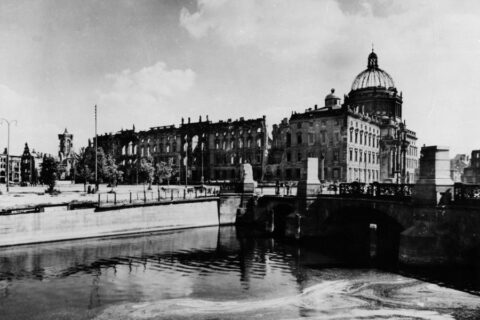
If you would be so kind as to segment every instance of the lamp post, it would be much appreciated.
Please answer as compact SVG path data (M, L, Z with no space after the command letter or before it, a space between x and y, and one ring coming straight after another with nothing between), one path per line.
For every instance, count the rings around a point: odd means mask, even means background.
M3 122L7 123L7 130L8 134L7 135L7 146L6 165L6 191L9 192L9 179L10 171L9 169L10 165L9 161L10 141L10 126L13 122L16 126L17 125L17 121L15 120L10 120L10 121L4 118L0 118L0 124L4 123Z

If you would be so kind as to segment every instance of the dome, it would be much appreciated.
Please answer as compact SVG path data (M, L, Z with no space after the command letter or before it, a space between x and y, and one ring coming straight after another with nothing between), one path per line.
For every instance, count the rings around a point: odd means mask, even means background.
M351 90L356 90L368 88L374 88L378 87L387 88L394 88L395 86L394 82L392 78L389 74L378 67L378 59L376 54L372 51L368 57L368 64L367 69L363 71L357 76L353 82Z
M339 100L340 98L333 93L335 93L335 89L332 88L330 93L325 97L325 100L337 99Z

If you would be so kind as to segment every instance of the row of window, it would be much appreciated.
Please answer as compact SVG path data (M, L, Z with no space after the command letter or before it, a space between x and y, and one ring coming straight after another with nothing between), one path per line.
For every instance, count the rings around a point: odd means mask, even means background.
M357 143L361 145L369 146L374 147L379 147L379 138L377 135L361 130L350 128L349 135L349 141L352 143Z
M261 155L263 154L256 152L258 153L251 154L247 154L244 159L244 157L240 155L230 154L232 155L222 154L216 154L214 160L214 165L235 165L244 163L259 164L263 161Z
M351 181L368 182L379 181L379 170L369 169L353 168L349 168L348 171L349 179L347 180Z
M315 132L308 132L307 135L307 139L308 145L314 145L316 141L315 136ZM299 131L296 135L296 145L300 145L304 144L303 134ZM320 143L322 144L326 144L327 142L327 131L321 131L320 134ZM292 147L292 142L291 135L288 131L286 134L286 147ZM333 135L333 142L337 143L340 142L340 132L334 132Z
M336 118L338 119L325 120L321 120L320 124L321 124L322 127L326 127L329 124L337 126L340 125L340 119ZM297 122L296 125L297 129L301 129L303 125L303 122ZM310 128L314 126L314 122L313 120L308 122L308 125Z
M295 161L299 162L305 159L304 153L302 152L297 152L296 155L296 160L294 157L294 152L293 154L287 150L286 155L286 161L289 162L295 162ZM338 149L334 149L332 153L331 154L332 158L330 159L325 159L328 161L332 160L335 161L340 161L340 152ZM314 157L323 158L326 156L324 155L317 155L313 152L309 152L307 157Z
M364 162L374 164L379 164L379 155L380 154L369 151L357 150L350 149L349 152L349 161L360 162Z

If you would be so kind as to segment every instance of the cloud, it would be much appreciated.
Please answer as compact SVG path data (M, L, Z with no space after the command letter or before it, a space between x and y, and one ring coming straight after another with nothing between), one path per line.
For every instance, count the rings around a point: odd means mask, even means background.
M165 118L169 118L166 109L172 110L172 106L178 98L184 96L194 85L196 77L195 72L190 69L182 70L169 70L164 62L158 62L153 65L134 72L128 69L118 73L106 75L106 79L111 83L110 89L105 92L100 93L99 102L99 111L105 118L109 119L107 123L110 130L118 130L119 126L131 125L132 123L143 124L146 122L150 125L161 123L165 123ZM163 116L163 121L159 120Z
M214 40L234 49L243 48L277 63L280 68L290 70L291 83L302 83L302 78L311 77L311 71L303 69L306 64L316 71L321 92L328 92L329 83L343 83L347 94L352 80L366 65L366 58L373 42L378 53L380 66L392 75L398 88L404 93L404 113L413 130L417 130L422 143L433 144L444 144L466 150L477 146L468 145L466 137L478 135L477 126L470 124L472 117L480 117L480 110L476 107L480 102L478 77L480 66L477 62L480 54L480 26L478 20L480 5L478 1L437 0L371 1L330 0L320 1L307 0L223 1L198 0L196 10L181 9L180 24L197 42L208 38L208 44ZM292 85L287 97L290 102L301 101L302 97ZM461 126L463 130L444 130ZM279 92L285 92L285 88L279 88ZM266 79L274 75L269 74Z

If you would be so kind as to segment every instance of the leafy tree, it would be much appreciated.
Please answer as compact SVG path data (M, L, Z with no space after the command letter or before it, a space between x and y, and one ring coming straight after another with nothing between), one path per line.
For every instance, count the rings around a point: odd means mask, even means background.
M41 179L44 184L48 185L48 187L47 192L52 193L54 190L55 185L58 175L58 164L54 158L50 156L44 156L43 161L41 165L42 169L41 172Z
M81 149L78 155L76 155L75 167L76 177L77 178L84 183L84 187L86 192L86 184L94 180L95 176L95 151L94 147L89 146L89 147ZM98 179L102 180L103 176L104 168L106 162L106 158L102 148L100 147L97 152L97 167Z
M155 169L153 163L153 159L150 157L144 157L140 159L139 168L139 177L143 183L148 182L148 190L151 190L151 185L153 180Z
M81 181L84 183L84 192L86 192L86 186L87 182L93 179L94 175L94 174L90 168L87 158L86 153L86 149L82 147L79 153L74 156L76 156L75 167L75 180L79 179Z
M159 183L161 183L165 180L167 181L168 185L169 185L171 177L175 175L177 171L173 166L173 158L169 158L167 162L162 161L158 163L157 162L155 175Z
M118 182L123 180L123 171L119 170L114 158L111 154L107 154L106 156L102 174L106 181L108 181L112 188L116 186L117 186Z

